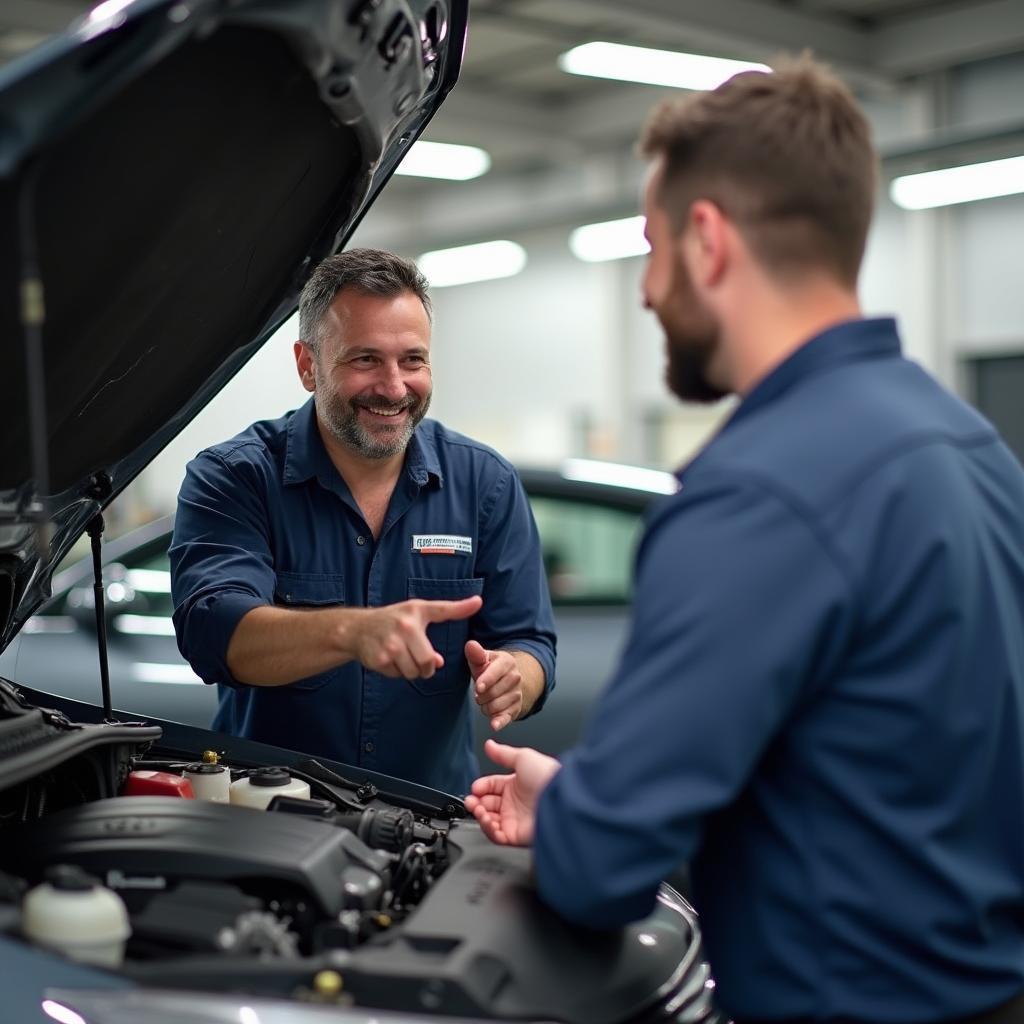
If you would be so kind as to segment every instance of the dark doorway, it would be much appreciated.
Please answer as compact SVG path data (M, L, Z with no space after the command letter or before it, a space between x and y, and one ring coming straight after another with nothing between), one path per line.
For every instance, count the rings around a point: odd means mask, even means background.
M1024 463L1024 354L970 358L966 363L968 384L972 402L985 416L993 422L1017 457Z

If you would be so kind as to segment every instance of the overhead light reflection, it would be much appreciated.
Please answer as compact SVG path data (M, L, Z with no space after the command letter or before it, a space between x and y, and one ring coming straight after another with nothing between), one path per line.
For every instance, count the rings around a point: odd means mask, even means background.
M126 581L134 590L152 593L171 593L171 579L170 572L163 570L129 569L126 574Z
M165 616L151 616L132 614L122 614L114 617L113 622L114 628L119 632L124 634L158 636L175 636L173 620Z
M42 1001L41 1007L44 1013L52 1019L60 1024L88 1024L81 1015L60 1003L53 1000L46 999Z
M86 16L87 21L91 23L105 21L119 14L135 0L104 0L88 12Z
M614 485L664 494L674 494L679 488L679 483L675 476L665 471L588 459L567 459L562 463L561 472L563 477L572 480Z
M202 681L191 669L188 665L165 663L156 663L134 662L131 667L131 673L133 680L146 683L183 684L194 684L203 685Z

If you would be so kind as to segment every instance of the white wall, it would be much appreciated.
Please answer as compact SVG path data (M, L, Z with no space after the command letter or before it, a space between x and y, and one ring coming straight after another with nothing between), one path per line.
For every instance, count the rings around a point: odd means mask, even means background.
M593 268L569 256L563 232L540 232L520 238L530 255L526 269L515 278L436 290L433 353L435 400L432 414L460 430L490 442L513 458L550 464L573 449L573 434L588 416L602 420L615 392L614 363L615 317L618 300L607 268Z
M201 450L209 445L229 438L257 419L273 418L302 403L307 396L296 375L292 345L298 334L298 318L296 314L284 324L225 388L164 450L146 469L124 495L117 499L118 504L132 506L126 514L127 523L173 510L186 463Z
M958 349L962 351L1024 351L1024 196L1011 196L965 205L950 211L957 240L953 270L960 298L958 315L953 327Z

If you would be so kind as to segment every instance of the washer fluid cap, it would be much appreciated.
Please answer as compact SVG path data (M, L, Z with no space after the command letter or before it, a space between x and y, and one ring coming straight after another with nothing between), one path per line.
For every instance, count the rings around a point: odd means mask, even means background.
M261 787L277 787L288 786L291 782L291 776L284 768L270 766L253 769L249 774L250 783L254 786Z

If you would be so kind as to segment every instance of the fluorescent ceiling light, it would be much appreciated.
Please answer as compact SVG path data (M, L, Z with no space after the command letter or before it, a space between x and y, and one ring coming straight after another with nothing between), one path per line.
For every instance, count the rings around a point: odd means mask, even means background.
M623 464L584 459L568 459L562 464L561 473L566 479L587 482L616 485L633 489L663 494L674 494L679 488L679 483L676 477L668 472Z
M585 225L574 230L569 237L569 247L577 258L589 262L598 262L643 255L650 251L650 247L643 233L645 220L642 215L622 219Z
M1013 194L1024 193L1024 155L1011 158L903 176L893 180L890 187L890 198L900 207L910 210L927 209Z
M767 72L770 68L763 64L607 42L592 42L575 47L559 56L558 63L561 69L572 74L695 90L712 90L739 72L753 70Z
M418 266L432 287L446 287L513 276L521 271L526 265L527 255L522 246L506 239L428 252L419 257Z
M491 165L491 158L485 150L475 147L425 141L416 141L396 168L395 174L453 180L468 180L479 176L488 171Z

